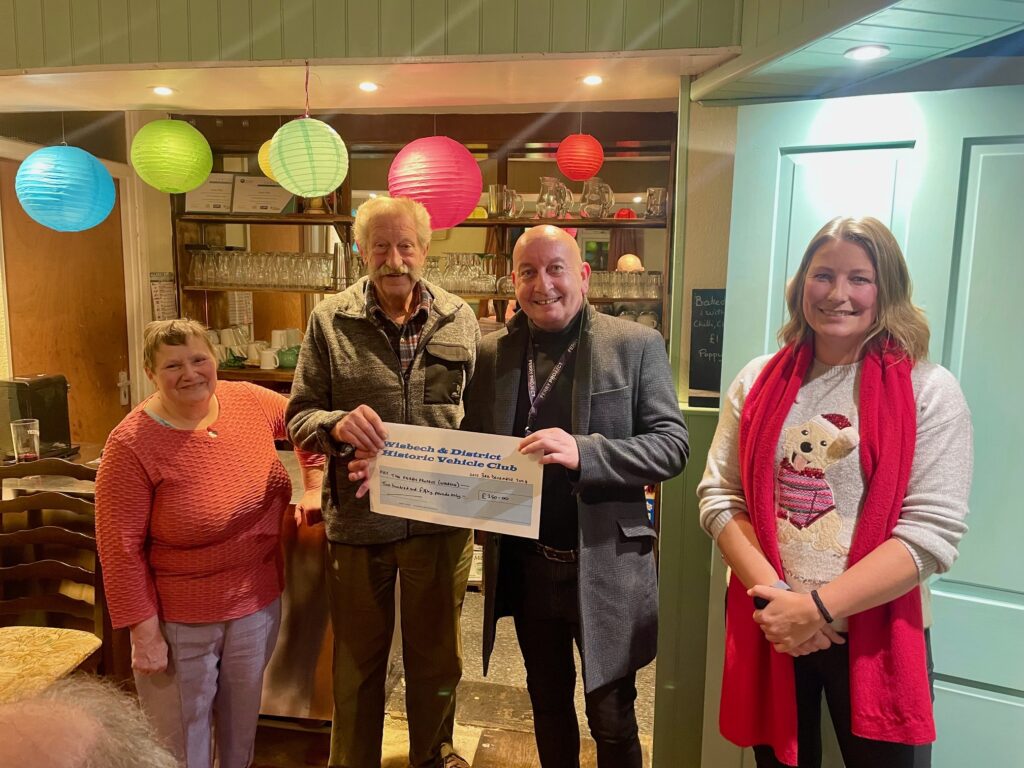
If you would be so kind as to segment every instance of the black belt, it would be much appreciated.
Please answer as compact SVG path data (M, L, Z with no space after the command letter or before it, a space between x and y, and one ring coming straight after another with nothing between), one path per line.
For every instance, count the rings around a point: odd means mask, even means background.
M574 563L578 561L578 553L576 549L563 550L550 547L534 540L532 543L534 550L550 561L565 563Z

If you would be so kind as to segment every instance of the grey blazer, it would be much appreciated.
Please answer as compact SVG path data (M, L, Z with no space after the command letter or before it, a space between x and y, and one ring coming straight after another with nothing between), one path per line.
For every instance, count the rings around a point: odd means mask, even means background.
M649 328L600 314L587 303L573 381L572 431L580 452L579 476L573 487L579 510L579 597L585 691L589 692L649 663L656 653L658 599L654 551L656 533L648 523L643 486L671 478L683 470L688 454L688 434L680 412L662 336ZM478 351L476 373L467 396L463 430L511 435L530 329L521 311L502 329L483 338ZM485 596L483 658L485 673L493 647L496 619L510 612L498 590L500 536L488 533L484 547Z

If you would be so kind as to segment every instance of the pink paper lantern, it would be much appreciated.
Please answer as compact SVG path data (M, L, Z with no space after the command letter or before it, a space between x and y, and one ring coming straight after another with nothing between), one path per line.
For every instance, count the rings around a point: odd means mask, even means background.
M579 133L568 136L559 144L556 153L556 161L561 172L568 178L575 181L582 181L593 177L600 169L604 161L604 155L602 146L592 135Z
M430 215L433 229L442 229L454 226L464 221L479 203L482 190L482 175L478 164L471 154L462 144L442 135L418 139L406 145L398 154L391 165L388 176L388 188L392 197L406 197L416 200L425 206Z

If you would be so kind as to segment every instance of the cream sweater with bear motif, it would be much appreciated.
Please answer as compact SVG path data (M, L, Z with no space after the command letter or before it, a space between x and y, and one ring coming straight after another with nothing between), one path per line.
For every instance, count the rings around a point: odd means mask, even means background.
M866 491L857 446L860 363L829 367L815 361L786 419L776 454L776 527L785 580L795 591L808 592L833 580L846 569L850 545ZM913 367L912 380L917 408L917 441L903 513L892 534L907 547L916 562L922 583L934 573L946 572L956 559L959 542L964 533L972 466L972 432L969 409L953 374L936 364L920 362ZM736 514L748 511L741 484L738 456L739 420L745 398L770 356L762 356L743 367L723 400L719 421L699 490L701 524L714 539ZM930 624L929 600L924 589L925 627ZM844 632L846 621L840 620L835 627Z

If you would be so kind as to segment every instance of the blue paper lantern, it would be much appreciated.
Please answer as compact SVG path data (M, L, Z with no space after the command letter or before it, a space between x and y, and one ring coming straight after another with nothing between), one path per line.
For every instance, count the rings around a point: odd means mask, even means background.
M106 219L115 204L115 187L111 175L97 158L80 148L68 146L51 146L36 151L24 160L17 171L15 182L16 195L24 210L32 219L49 228L64 232L75 232L92 228Z

